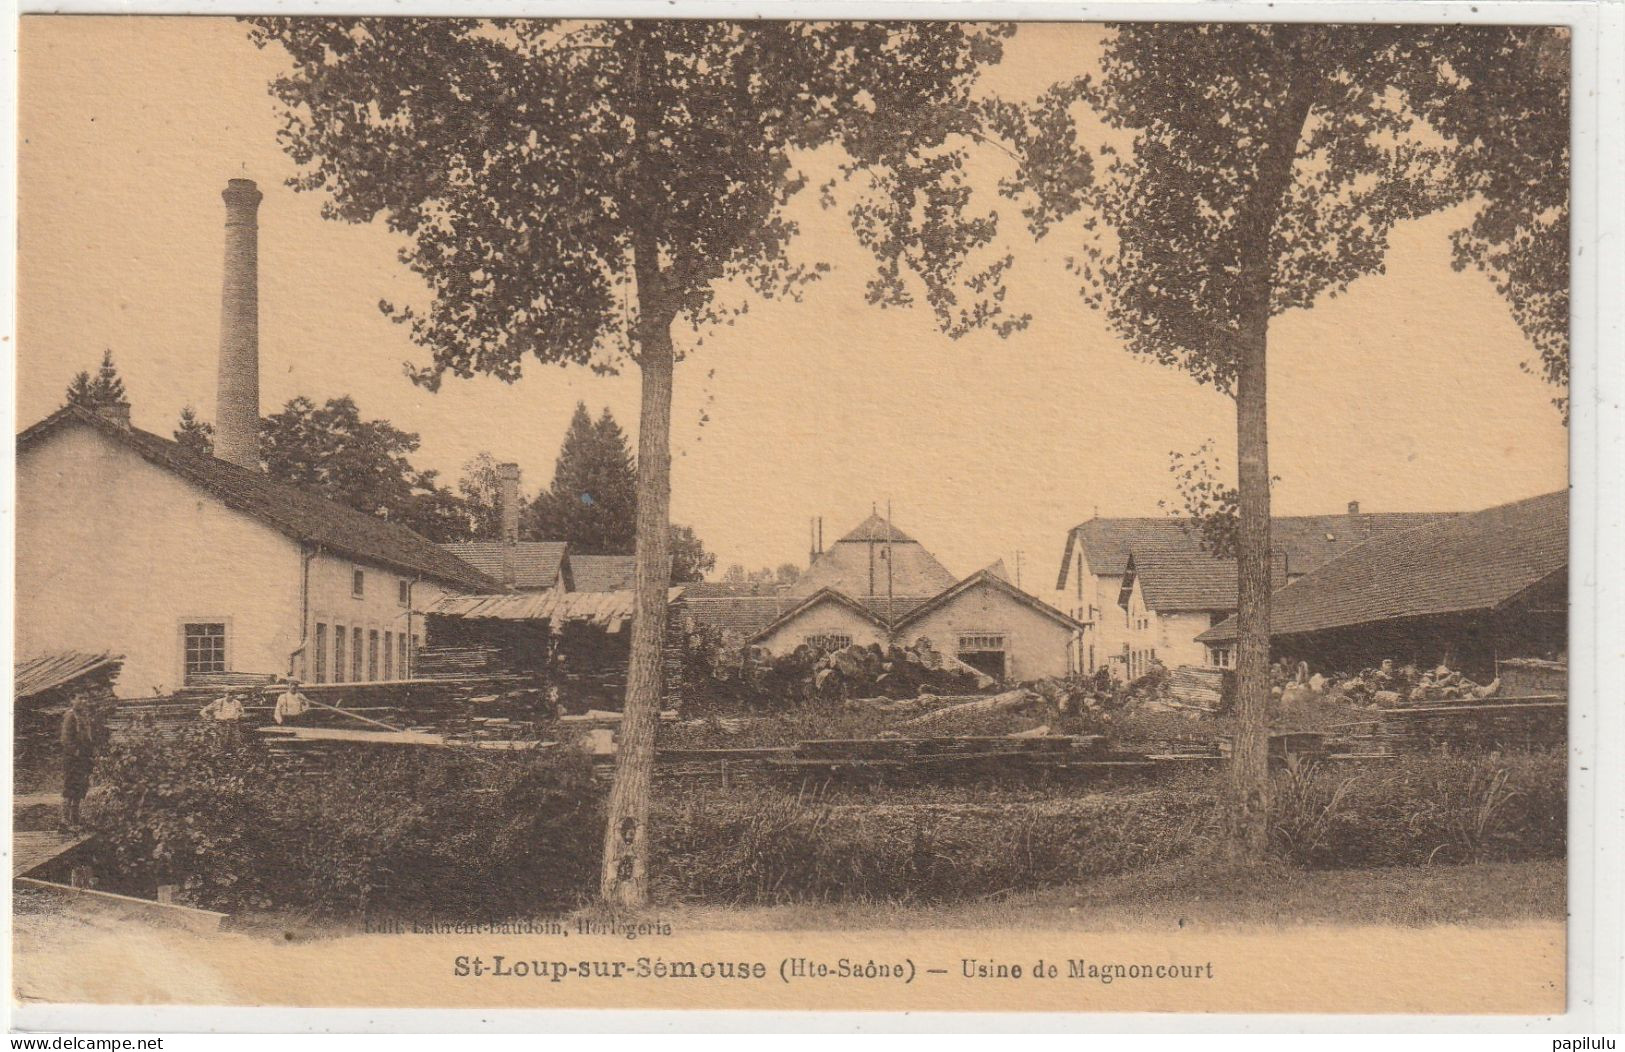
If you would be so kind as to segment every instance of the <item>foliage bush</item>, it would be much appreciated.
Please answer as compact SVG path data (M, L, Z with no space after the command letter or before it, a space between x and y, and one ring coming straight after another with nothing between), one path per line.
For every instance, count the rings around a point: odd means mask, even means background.
M193 725L165 734L142 729L103 756L97 787L87 802L86 817L101 833L104 868L131 889L176 883L187 901L219 908L294 906L322 913L455 913L488 916L571 905L593 884L601 831L599 803L586 759L578 754L480 754L446 749L390 748L344 750L307 775L273 762L262 743L232 726Z
M1277 777L1272 805L1272 837L1276 851L1290 861L1316 869L1560 858L1566 855L1567 808L1565 755L1559 750L1507 755L1402 757L1390 763L1349 768L1326 764L1292 768Z
M656 887L667 899L728 904L863 900L934 902L1090 881L1180 859L1218 859L1223 819L1222 771L1171 776L1160 785L1085 796L1066 789L1039 800L1024 792L978 804L976 794L899 792L863 804L855 794L796 794L765 788L729 794L690 793L667 799L657 825ZM1566 849L1566 770L1561 752L1511 756L1410 757L1354 768L1325 763L1288 769L1276 774L1271 812L1272 847L1280 861L1309 868L1348 868L1564 858Z
M481 754L451 749L387 748L346 750L305 774L273 760L255 736L213 723L161 733L143 728L105 754L85 814L102 833L103 872L119 874L119 889L147 893L157 884L180 884L185 900L215 908L289 907L336 915L495 917L569 907L586 899L595 887L602 826L600 799L585 758L577 754ZM1170 774L1158 782L1087 794L1076 788L935 786L795 793L766 785L735 788L672 782L656 795L652 871L661 899L731 905L864 900L942 902L1095 880L1186 859L1201 867L1217 856L1223 822L1222 771ZM1502 756L1416 756L1354 767L1328 763L1289 768L1276 776L1271 818L1273 852L1287 864L1326 869L1563 858L1566 850L1566 766L1562 751Z
M1060 884L1077 883L1145 867L1177 856L1205 832L1210 816L1179 793L1153 789L1128 795L1106 795L1012 807L964 804L889 806L846 804L768 790L719 799L692 796L664 811L658 824L657 892L665 899L739 905L818 901L884 900L908 903L948 901Z

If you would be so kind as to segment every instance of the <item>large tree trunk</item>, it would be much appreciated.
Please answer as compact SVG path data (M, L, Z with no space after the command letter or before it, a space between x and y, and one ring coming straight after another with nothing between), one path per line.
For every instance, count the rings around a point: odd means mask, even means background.
M638 438L635 593L629 672L612 789L609 798L600 893L605 902L634 908L646 904L648 891L648 820L655 751L655 729L663 692L663 658L670 579L669 530L671 408L674 364L669 318L649 304L657 302L658 273L652 262L656 253L648 246L638 253L639 294L645 319L638 328L638 359L642 377L640 425Z
M1238 228L1252 273L1236 356L1235 395L1236 401L1239 517L1237 538L1238 592L1236 675L1236 711L1238 724L1231 763L1232 813L1231 855L1238 861L1262 861L1269 848L1268 708L1272 696L1269 670L1272 563L1267 397L1267 347L1276 256L1274 228L1291 181L1296 152L1313 104L1310 75L1299 75L1286 99L1260 160L1259 178Z
M1238 724L1231 763L1234 827L1229 845L1237 860L1261 860L1268 850L1268 735L1271 561L1266 369L1266 341L1262 333L1241 349L1236 380L1239 518L1237 541L1238 585L1238 632L1236 662L1236 707Z

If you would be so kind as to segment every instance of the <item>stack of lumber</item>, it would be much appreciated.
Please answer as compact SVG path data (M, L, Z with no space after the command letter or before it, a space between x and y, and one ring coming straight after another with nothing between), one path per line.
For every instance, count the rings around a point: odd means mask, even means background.
M1167 686L1169 701L1178 705L1201 709L1208 712L1217 712L1220 707L1222 694L1223 670L1204 666L1183 665L1171 670Z
M498 648L483 646L458 647L448 646L421 647L417 653L415 670L420 678L470 677L497 674L507 671L502 662L502 653Z

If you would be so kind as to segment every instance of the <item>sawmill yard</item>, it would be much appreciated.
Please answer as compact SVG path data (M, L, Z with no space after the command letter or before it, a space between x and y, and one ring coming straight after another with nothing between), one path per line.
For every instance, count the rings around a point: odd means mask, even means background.
M1132 702L1103 718L1076 699L1010 691L978 698L856 702L661 722L655 801L653 891L659 913L684 928L909 927L1005 926L1104 928L1170 925L1503 923L1563 916L1567 773L1561 747L1424 751L1390 739L1373 755L1374 711L1331 698L1275 713L1278 739L1311 752L1279 758L1271 817L1272 861L1241 871L1223 862L1223 744L1232 730L1228 717L1191 719ZM196 722L130 726L105 756L85 812L100 834L84 855L103 891L221 911L230 930L336 936L389 921L590 915L610 757L591 754L591 720L551 728L559 744L515 751L394 743L285 750L274 733ZM23 926L49 922L51 904L23 902ZM43 807L18 822L48 826L53 816Z

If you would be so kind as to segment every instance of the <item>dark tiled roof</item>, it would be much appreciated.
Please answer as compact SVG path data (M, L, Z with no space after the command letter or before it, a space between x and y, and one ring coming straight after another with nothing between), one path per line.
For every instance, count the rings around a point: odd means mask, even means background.
M568 546L566 542L522 541L511 545L514 574L513 587L520 590L552 589L556 585L563 568ZM454 542L442 545L445 550L497 581L506 581L504 565L509 545L501 541Z
M1277 516L1271 520L1271 548L1286 555L1288 576L1296 577L1308 573L1357 545L1382 534L1409 529L1458 514L1401 512L1312 516ZM1136 517L1128 518L1095 518L1080 524L1069 533L1056 588L1065 589L1076 545L1081 543L1090 574L1118 576L1125 572L1129 553L1136 548L1185 548L1200 551L1200 534L1190 519L1167 517Z
M1290 635L1411 617L1493 610L1534 586L1568 571L1568 492L1562 491L1378 537L1274 593L1271 602L1272 635ZM1236 637L1233 617L1197 637L1203 641L1224 641Z
M803 602L803 597L769 596L698 597L685 590L681 615L701 625L721 631L725 636L741 642L754 636L786 612Z
M69 406L20 433L17 443L19 452L61 426L76 422L93 428L153 463L211 492L225 504L255 518L293 538L345 556L476 591L495 591L500 584L403 525L369 515L216 458L193 455L172 441L133 427L125 428L84 410Z
M581 592L608 592L634 588L635 555L578 555L571 553L568 558L572 589Z
M1147 608L1160 612L1235 610L1237 605L1238 579L1237 561L1231 559L1217 559L1200 550L1149 547L1133 549L1119 599L1123 603L1134 582L1138 579ZM1277 551L1271 567L1273 587L1280 587L1285 581L1285 557Z

